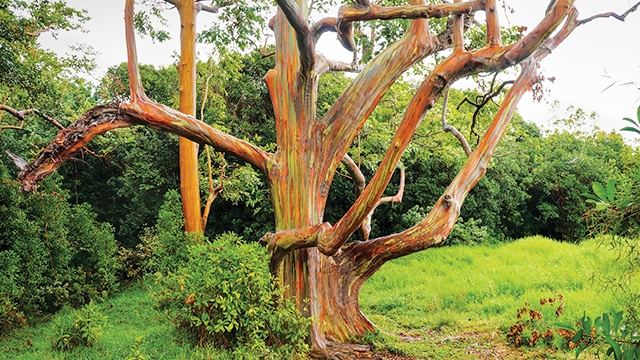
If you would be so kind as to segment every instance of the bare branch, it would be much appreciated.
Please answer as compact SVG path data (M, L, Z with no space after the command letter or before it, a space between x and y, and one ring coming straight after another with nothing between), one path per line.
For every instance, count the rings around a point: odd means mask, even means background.
M468 158L471 154L471 150L469 145L464 135L459 132L454 126L448 124L446 120L446 114L449 97L449 89L445 94L442 113L441 120L443 126L443 130L450 132L457 138L464 150Z
M320 75L324 74L328 71L340 71L355 72L359 72L359 70L351 64L346 63L339 61L330 60L319 53L316 57L315 72Z
M55 29L55 27L54 25L50 25L45 28L38 30L34 32L25 32L29 35L33 37L37 37L41 34L50 30Z
M604 13L602 14L598 14L582 20L578 20L578 24L581 25L589 22L596 19L601 18L605 18L612 17L620 21L625 21L627 16L633 12L637 11L640 6L640 2L638 2L624 13L621 15L611 12Z
M25 117L31 113L33 113L44 119L48 121L60 129L63 129L64 127L54 119L47 115L43 114L37 109L28 109L19 111L5 105L0 105L0 110L5 111L17 118L23 122L25 121Z
M8 151L5 151L5 152L12 160L17 167L22 171L28 164L27 162L18 156Z
M0 109L9 113L20 120L21 120L21 126L0 126L0 129L9 129L24 130L25 116L31 113L33 113L46 120L62 130L64 127L58 122L54 119L47 115L43 114L37 109L29 109L18 111L12 108L5 105L0 105ZM99 158L103 158L115 149L116 147L101 155L94 152L85 147L81 148L90 154L95 157Z
M370 7L365 7L359 6L355 7L347 6L342 6L339 11L339 18L341 22L369 21L374 20L413 19L440 18L454 14L457 15L469 14L484 9L485 0L478 0L468 2L452 4L446 3L427 5L411 5L391 7L385 7L374 5Z
M197 11L203 11L211 13L218 13L218 11L222 8L230 6L234 4L234 2L233 1L229 1L225 3L216 5L215 6L205 5L201 3L198 0L197 7Z
M213 202L216 198L219 193L223 190L224 186L224 181L226 162L223 166L220 175L220 185L215 188L213 187L212 170L211 159L209 147L205 145L206 155L207 153L208 169L209 193L201 219L201 227L203 230L205 229L211 206Z

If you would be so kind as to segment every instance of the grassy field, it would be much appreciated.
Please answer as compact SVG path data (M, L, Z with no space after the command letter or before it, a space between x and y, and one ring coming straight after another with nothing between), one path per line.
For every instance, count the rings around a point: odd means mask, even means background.
M447 247L425 251L388 263L365 284L360 296L362 311L384 331L406 337L400 339L386 338L379 345L404 354L428 358L477 358L474 352L491 353L491 347L503 346L510 326L516 322L517 310L528 303L535 309L544 313L548 322L572 322L581 317L585 311L592 316L619 311L621 306L611 291L605 291L601 283L591 279L594 273L620 271L607 247L592 240L579 245L557 242L541 237L530 237L511 243L492 246L458 247ZM540 299L556 296L561 293L565 304L562 316L556 320L552 306L540 306ZM531 354L519 354L513 352L507 358L530 358ZM552 358L573 358L566 354L545 354ZM545 349L538 349L538 353L546 353Z
M541 299L562 294L565 306L560 321L571 322L586 312L593 315L616 311L620 306L614 296L597 282L589 281L594 272L614 272L617 266L612 266L614 255L592 241L577 245L560 243L540 237L532 237L501 245L465 247L448 247L430 250L388 263L367 282L361 293L361 309L384 332L358 340L372 343L375 348L423 359L529 359L537 358L564 359L573 358L571 353L552 354L543 348L519 350L508 346L505 335L516 320L516 311L527 302L536 307ZM55 331L55 320L13 332L0 340L0 359L220 359L231 358L213 349L196 348L183 335L176 333L164 315L153 307L150 285L139 284L98 305L99 309L109 318L99 343L91 348L80 348L65 352L52 351L51 340ZM552 323L556 320L550 307L546 312Z

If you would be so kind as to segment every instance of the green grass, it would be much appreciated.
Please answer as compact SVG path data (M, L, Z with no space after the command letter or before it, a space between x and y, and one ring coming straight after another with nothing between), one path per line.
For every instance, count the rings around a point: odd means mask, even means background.
M611 291L604 291L601 283L592 279L593 273L621 271L614 261L614 254L592 239L579 245L559 242L537 236L505 244L467 247L455 246L428 250L389 262L364 285L360 297L361 310L383 330L396 334L412 334L421 338L442 339L451 334L473 332L496 333L503 343L510 326L516 322L516 311L528 302L534 309L543 310L539 300L561 293L565 304L562 316L557 320L550 306L546 306L546 320L552 323L559 321L572 322L582 316L585 311L593 317L605 312L614 313L623 308ZM397 342L390 347L411 355L432 358L452 357L451 348L446 349L444 356L441 345L434 352L432 340L407 343ZM475 358L467 354L459 354L453 358ZM456 348L464 348L466 343L459 343Z
M154 309L149 287L140 284L123 292L108 301L100 304L99 309L108 317L106 326L98 344L90 348L78 348L65 352L53 351L51 341L54 331L52 327L53 321L48 322L32 327L22 329L11 334L0 342L0 359L94 359L98 360L115 359L220 359L231 358L214 349L199 348L189 345L182 334L177 334L162 312ZM57 318L63 314L56 314Z
M378 348L426 359L473 359L486 358L525 359L535 358L568 359L574 357L569 353L551 355L543 348L522 351L506 346L505 334L516 319L516 310L527 302L536 307L541 299L561 292L565 303L564 314L560 321L571 322L586 312L594 316L622 308L610 291L604 291L599 283L590 280L594 272L619 272L613 261L614 255L592 240L578 245L557 242L540 237L529 237L509 244L467 247L457 246L432 249L388 263L365 284L360 297L362 311L384 332L359 339L372 343ZM98 305L108 322L99 343L91 348L80 348L65 352L52 351L53 321L18 330L0 340L0 359L231 359L229 355L216 350L192 346L184 334L175 332L163 312L153 309L150 285L139 284Z

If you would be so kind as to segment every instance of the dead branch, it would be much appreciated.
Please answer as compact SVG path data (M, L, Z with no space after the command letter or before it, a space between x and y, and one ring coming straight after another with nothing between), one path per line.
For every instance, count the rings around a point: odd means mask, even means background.
M37 37L41 34L50 30L55 29L55 27L54 25L50 25L45 28L38 30L34 32L25 32L29 35L33 37Z
M506 86L514 83L514 80L503 82L495 91L493 90L498 73L496 73L493 78L488 92L482 95L476 97L476 101L475 102L466 97L457 107L458 111L465 102L468 103L476 108L473 115L472 119L472 123L470 127L470 133L476 136L478 142L480 139L480 135L475 131L475 127L477 123L477 118L481 110L494 98L501 93L502 89Z
M339 61L330 60L321 54L317 54L316 57L315 72L320 75L321 75L329 71L338 71L355 72L359 72L359 69L351 64L346 63Z
M201 219L201 225L203 232L206 227L207 221L212 203L216 199L218 195L224 188L224 180L225 174L226 162L224 163L220 173L220 177L219 179L220 185L215 188L213 187L212 172L212 168L210 152L209 147L205 145L206 154L207 154L208 167L208 171L209 193ZM224 157L224 153L222 156Z
M601 14L598 14L582 20L578 20L578 25L582 25L596 19L601 18L605 18L612 17L618 20L623 22L625 21L627 16L632 13L636 11L637 11L640 6L640 2L638 2L621 15L619 15L613 12L609 12Z
M7 112L17 118L21 121L21 126L0 126L0 129L10 129L23 130L28 131L24 129L25 117L29 114L33 113L46 120L60 129L62 130L65 128L61 124L54 119L47 115L42 113L36 109L29 109L18 111L8 106L4 105L0 105L0 110ZM100 158L104 158L110 153L118 146L101 155L94 152L83 146L81 150L85 151L95 157Z

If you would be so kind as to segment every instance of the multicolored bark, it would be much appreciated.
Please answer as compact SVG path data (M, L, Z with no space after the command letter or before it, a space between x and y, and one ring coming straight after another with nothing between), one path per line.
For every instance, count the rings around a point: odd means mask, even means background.
M374 326L358 309L358 294L363 283L387 261L442 244L458 218L464 198L484 174L498 142L504 133L521 97L537 80L536 70L539 62L580 24L572 0L556 0L538 26L519 41L510 45L502 46L495 0L457 1L453 4L425 5L424 0L415 0L411 5L389 8L372 5L368 0L357 0L354 6L342 7L337 18L327 18L311 26L307 22L307 0L277 0L280 10L270 24L276 35L276 66L264 77L273 102L277 128L277 152L269 153L196 120L186 108L181 112L150 101L140 85L133 29L133 0L127 0L126 13L127 40L132 102L96 107L62 132L34 163L24 166L20 175L24 191L33 189L35 182L56 168L96 134L119 127L143 125L170 132L228 153L256 166L267 176L275 214L276 233L263 236L271 255L271 268L286 288L286 295L296 299L299 309L315 319L310 338L317 354L329 356L328 345L374 330ZM521 75L509 91L494 120L464 166L424 220L404 232L368 240L367 223L376 207L385 201L401 201L405 175L402 169L401 191L393 198L382 197L402 154L425 115L457 79L484 72L497 72L522 63ZM326 71L348 67L315 54L315 42L326 31L335 31L346 49L353 50L352 22L393 18L413 18L404 36L367 64L323 117L316 118L316 97L319 77ZM413 65L442 48L453 48L453 53L438 64L419 86L377 171L368 184L346 153L368 117L394 82ZM358 198L344 216L334 225L324 222L323 218L328 192L340 161L345 163L356 181ZM486 48L467 52L464 47L464 15L484 10L488 27ZM432 35L429 30L428 17L454 16L450 27L444 34ZM357 229L364 229L363 241L346 242ZM553 37L549 36L564 22L565 26Z

